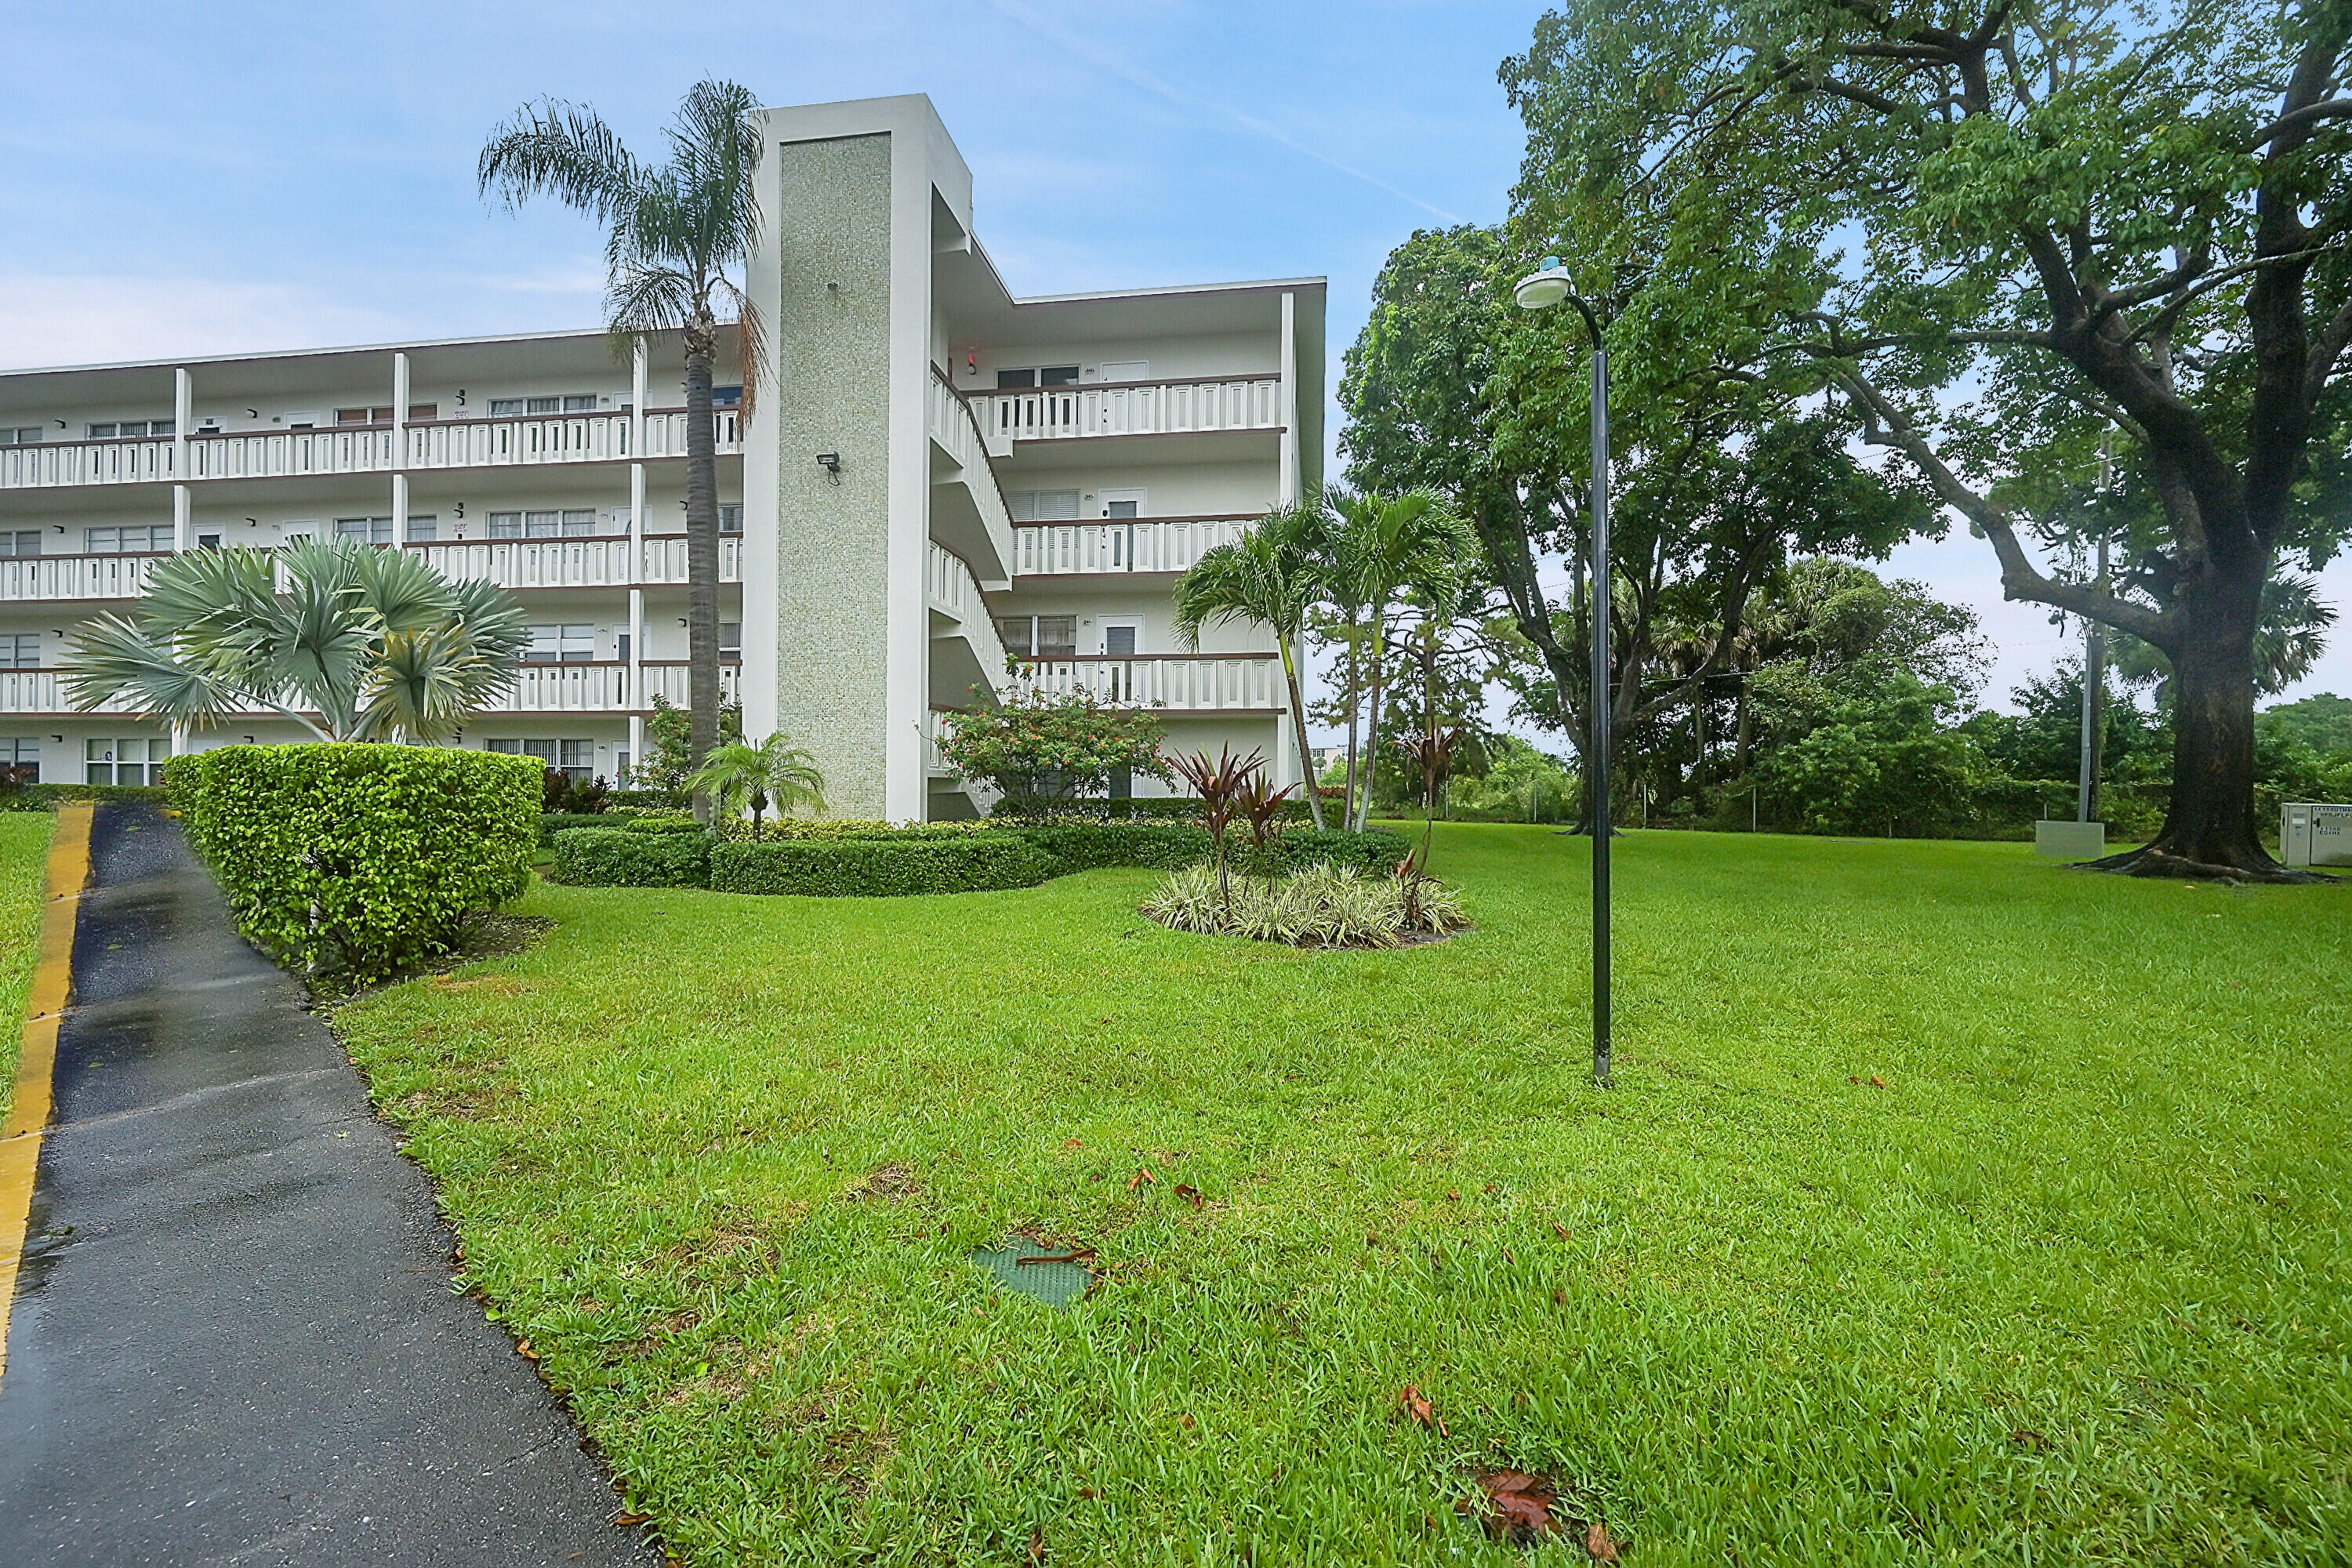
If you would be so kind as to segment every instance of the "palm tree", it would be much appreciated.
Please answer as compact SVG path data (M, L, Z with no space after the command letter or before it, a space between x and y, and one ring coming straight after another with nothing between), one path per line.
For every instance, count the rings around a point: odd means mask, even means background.
M1338 521L1329 542L1329 569L1338 597L1360 607L1369 641L1367 679L1369 734L1360 797L1351 804L1350 826L1360 832L1367 823L1375 778L1384 669L1386 623L1396 596L1410 584L1434 584L1458 574L1462 563L1475 558L1479 545L1473 529L1435 491L1419 489L1394 495L1335 492L1329 501Z
M530 636L524 612L513 596L488 582L450 583L414 552L340 540L300 542L279 550L205 550L173 555L156 563L135 613L100 616L71 637L62 664L71 698L83 712L127 695L144 717L202 728L257 710L276 711L323 741L392 740L434 744L453 738L472 716L510 686Z
M607 226L605 318L618 347L640 333L681 330L687 366L687 517L688 582L690 747L698 763L719 742L719 549L712 390L718 329L730 320L739 328L747 412L764 357L760 320L747 294L727 274L746 265L758 239L756 99L740 84L705 79L689 89L669 131L670 161L657 168L640 163L593 110L551 99L526 105L493 132L480 155L477 178L484 195L495 191L510 212L533 194L546 194ZM707 817L710 803L698 792L697 811Z
M1266 513L1243 540L1205 551L1174 584L1175 626L1187 646L1196 649L1203 626L1234 618L1265 626L1275 634L1280 651L1299 761L1315 826L1320 830L1325 823L1306 731L1306 715L1296 654L1307 615L1324 595L1324 572L1316 552L1328 521L1320 495L1311 495Z
M749 805L754 839L760 837L763 811L772 803L780 816L803 805L824 811L824 779L812 752L792 746L788 736L779 731L757 745L740 742L713 748L688 782L690 788L717 801L719 809L730 814L740 805Z

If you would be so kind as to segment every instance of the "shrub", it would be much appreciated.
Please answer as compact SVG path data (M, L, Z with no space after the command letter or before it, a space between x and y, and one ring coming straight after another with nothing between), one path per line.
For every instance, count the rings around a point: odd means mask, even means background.
M0 791L0 811L53 811L58 805L100 802L168 804L168 792L164 786L94 785L72 783L23 784L14 791Z
M1211 852L1211 839L1205 828L1185 823L1063 821L993 829L1039 847L1055 864L1055 875L1108 867L1173 868L1202 859Z
M1055 874L1055 863L1036 847L1013 835L968 835L954 838L840 839L719 844L710 853L710 886L721 891L823 896L887 896L997 889L1034 886Z
M517 897L527 884L530 854L537 842L541 770L533 759L446 748L378 744L321 743L223 747L180 758L171 764L168 784L191 843L212 868L246 937L282 963L364 982L379 979L451 948L467 916Z
M580 827L609 828L617 826L614 820L602 815L590 815L564 812L542 812L540 816L540 842L542 846L551 844L556 833Z
M1412 850L1411 841L1405 835L1391 829L1372 828L1360 833L1341 829L1290 828L1269 843L1263 857L1253 849L1246 858L1247 869L1259 876L1298 870L1312 865L1327 864L1375 876L1388 875Z
M881 820L833 818L820 819L788 816L767 819L760 827L759 841L831 841L844 839L882 839L930 840L968 837L987 825L965 820L898 826ZM750 841L753 837L751 821L741 817L720 818L713 826L720 837L734 841Z
M1203 802L1189 795L1077 800L1065 798L1007 795L1000 798L990 810L992 820L1030 822L1092 821L1173 821L1198 824L1202 820ZM1311 822L1311 810L1302 799L1286 802L1282 816L1286 822Z
M705 886L709 884L711 847L707 834L638 830L632 828L572 828L561 834L553 840L557 880L585 886L656 887Z
M1055 695L1034 690L970 712L947 712L938 747L949 764L968 779L987 779L1008 794L1080 795L1107 794L1112 774L1122 771L1164 780L1171 773L1159 749L1164 731L1160 721L1148 710L1109 708L1085 690Z
M1395 877L1370 876L1324 861L1276 881L1237 876L1223 889L1213 867L1194 864L1171 873L1140 908L1146 915L1172 929L1206 934L1223 934L1302 946L1370 948L1396 947L1411 934L1442 934L1467 925L1456 895L1425 878L1412 899Z

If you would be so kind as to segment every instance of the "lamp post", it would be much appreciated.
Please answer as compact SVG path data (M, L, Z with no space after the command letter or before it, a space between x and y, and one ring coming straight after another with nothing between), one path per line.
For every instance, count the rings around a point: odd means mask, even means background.
M1539 269L1520 279L1514 289L1517 305L1526 310L1546 310L1565 301L1573 304L1587 327L1592 348L1591 542L1591 715L1586 746L1592 838L1592 990L1594 1082L1601 1088L1612 1087L1611 998L1611 826L1609 770L1611 725L1609 526L1608 473L1609 462L1608 371L1605 347L1597 318L1589 305L1572 291L1570 276L1557 257L1546 257Z

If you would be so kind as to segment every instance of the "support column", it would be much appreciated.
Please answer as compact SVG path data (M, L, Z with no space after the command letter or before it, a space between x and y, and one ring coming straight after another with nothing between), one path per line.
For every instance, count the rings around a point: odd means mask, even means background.
M407 354L396 352L393 357L392 425L391 436L392 496L392 540L396 544L404 544L408 539L409 488L405 470L405 426L410 394L410 378Z
M1299 500L1301 469L1298 437L1296 311L1296 294L1286 291L1280 298L1280 377L1279 413L1284 427L1279 445L1280 465L1278 503L1286 505Z
M645 725L644 710L649 706L644 689L642 671L644 654L644 593L642 587L633 585L629 591L629 657L626 685L629 694L629 741L632 769L644 768ZM640 472L637 501L642 502L642 477Z
M174 411L173 452L173 551L182 552L191 547L190 527L191 494L187 480L190 470L188 435L192 417L192 374L186 368L174 368Z

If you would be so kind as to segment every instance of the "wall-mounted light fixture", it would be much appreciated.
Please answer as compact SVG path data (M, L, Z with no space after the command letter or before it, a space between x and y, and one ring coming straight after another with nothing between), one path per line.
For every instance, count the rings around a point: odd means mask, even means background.
M249 417L259 418L257 408L248 407L247 412Z
M824 452L816 455L816 463L826 471L832 483L839 485L842 468L842 462L838 452Z

